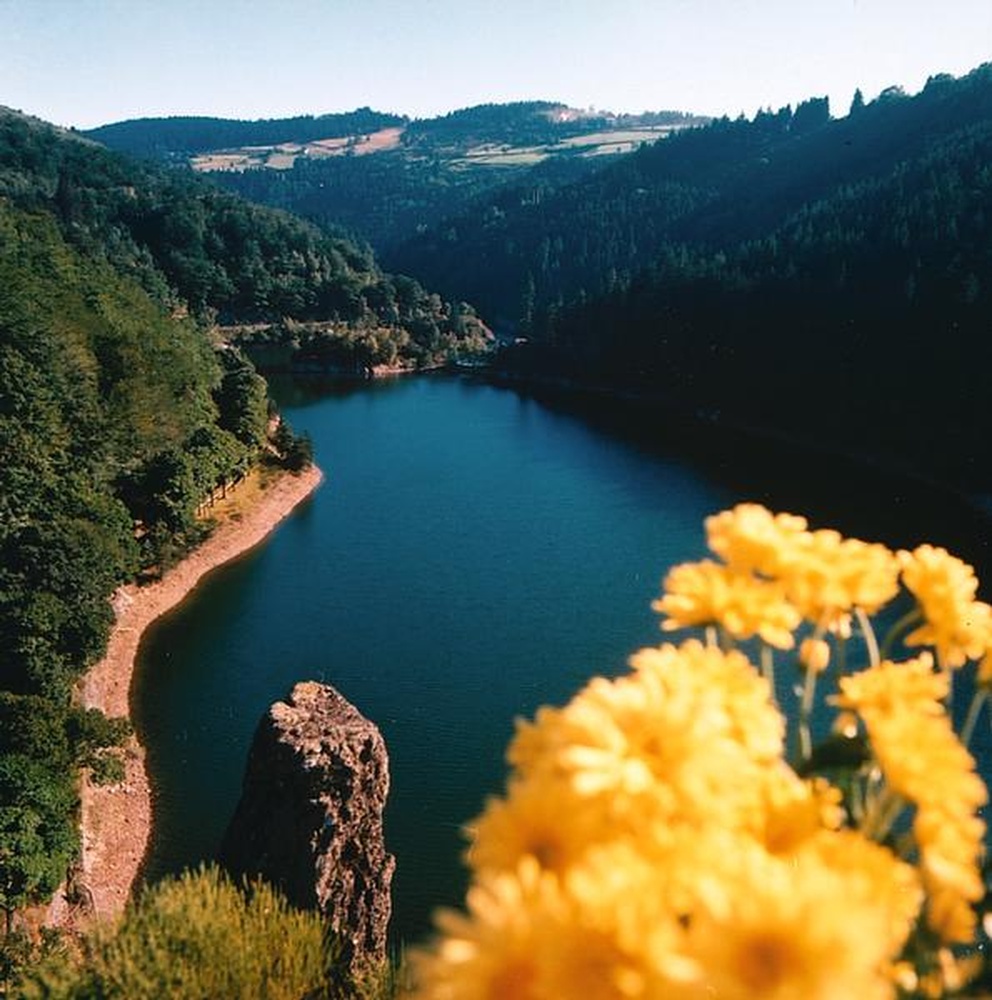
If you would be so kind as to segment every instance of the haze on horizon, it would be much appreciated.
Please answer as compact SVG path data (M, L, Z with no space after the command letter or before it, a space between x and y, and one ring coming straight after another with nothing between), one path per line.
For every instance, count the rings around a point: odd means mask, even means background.
M930 75L944 72L959 76L992 57L992 4L987 0L802 0L510 0L496 7L483 0L230 0L221 3L181 0L0 0L0 103L64 125L86 128L128 118L193 114L240 118L265 118L347 111L363 106L424 118L480 103L543 99L611 111L675 110L733 117L827 95L835 117L845 114L856 87L869 100L892 84L916 93Z

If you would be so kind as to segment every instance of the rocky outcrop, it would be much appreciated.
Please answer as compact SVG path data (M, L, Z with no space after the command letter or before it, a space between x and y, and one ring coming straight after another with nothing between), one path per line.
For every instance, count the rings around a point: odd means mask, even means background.
M296 684L286 701L275 703L259 724L251 749L240 802L224 838L219 861L233 876L260 876L281 889L291 903L304 908L316 908L325 916L341 941L344 959L350 966L384 958L391 905L390 888L395 861L384 849L383 813L389 785L387 752L380 730L330 685L308 682Z

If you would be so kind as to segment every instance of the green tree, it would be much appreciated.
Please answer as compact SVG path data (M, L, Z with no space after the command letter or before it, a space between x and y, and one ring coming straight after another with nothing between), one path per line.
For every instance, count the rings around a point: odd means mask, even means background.
M218 425L231 433L249 449L259 448L264 443L268 419L268 396L266 383L258 374L252 365L238 349L231 347L219 352L221 366L224 373L220 384L214 395L219 411Z
M76 801L72 774L21 754L0 754L0 812L0 905L7 915L8 928L15 910L28 904L48 899L63 879L71 859L78 849L78 836L71 818Z

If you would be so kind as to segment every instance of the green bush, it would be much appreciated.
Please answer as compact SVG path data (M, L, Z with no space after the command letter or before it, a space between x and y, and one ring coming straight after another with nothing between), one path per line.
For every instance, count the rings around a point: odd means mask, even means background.
M61 960L42 964L26 975L16 996L51 1000L82 1000L88 998L155 1000L166 997L235 1000L297 1000L327 996L329 949L325 946L323 926L318 914L293 910L272 888L260 883L243 892L216 869L207 869L158 884L129 909L116 931L104 927L82 941L82 957L76 964Z

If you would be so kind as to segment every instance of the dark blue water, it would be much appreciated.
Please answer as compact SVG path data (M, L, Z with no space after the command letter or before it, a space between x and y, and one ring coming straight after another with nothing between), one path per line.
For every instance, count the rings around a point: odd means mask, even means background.
M540 401L509 390L434 376L335 391L313 385L276 387L293 427L310 432L326 481L317 493L282 524L264 546L212 574L181 607L150 629L142 646L134 709L156 791L152 876L212 857L236 803L248 747L259 717L299 679L330 681L383 731L391 756L392 789L387 820L387 841L398 860L394 890L394 932L408 941L425 935L433 907L458 902L464 889L460 828L503 783L503 753L516 716L567 698L593 673L617 673L635 648L659 641L656 616L648 609L666 566L703 555L702 518L742 498L806 513L848 532L901 544L943 538L930 519L940 517L952 535L944 544L981 546L986 541L933 500L901 485L842 475L809 456L656 425L643 415L617 416L613 406Z

